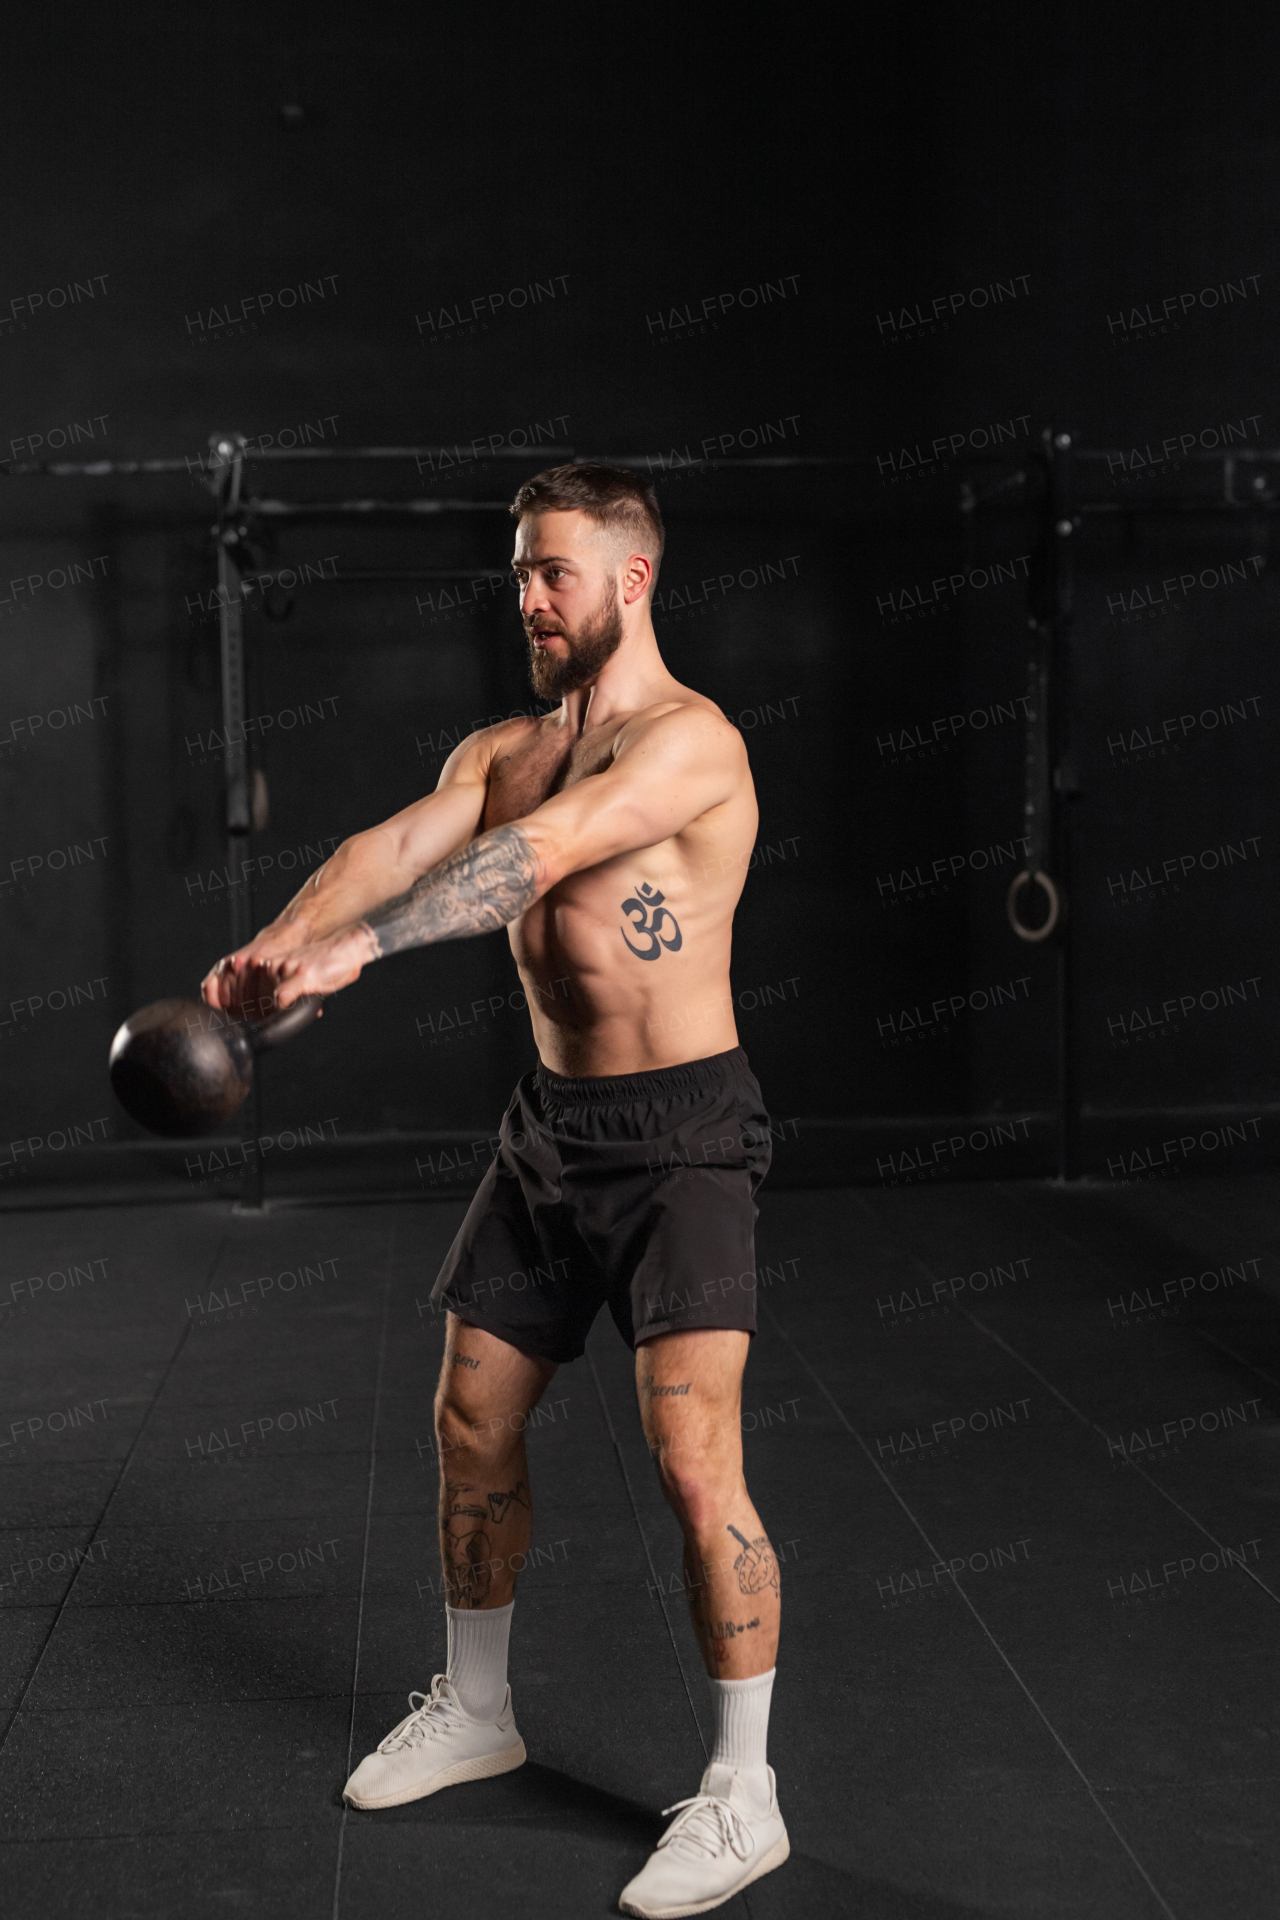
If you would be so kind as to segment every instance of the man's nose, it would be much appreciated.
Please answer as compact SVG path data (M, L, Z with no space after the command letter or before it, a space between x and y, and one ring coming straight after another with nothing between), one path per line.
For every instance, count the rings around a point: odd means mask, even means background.
M544 583L535 576L531 576L522 590L520 604L522 618L527 622L537 614L547 612L550 607L550 599Z

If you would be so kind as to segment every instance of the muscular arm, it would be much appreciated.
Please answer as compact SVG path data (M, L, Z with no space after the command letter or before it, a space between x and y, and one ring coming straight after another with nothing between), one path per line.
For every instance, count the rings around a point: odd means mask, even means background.
M496 930L519 917L542 891L539 861L521 825L512 822L485 834L444 860L402 893L363 915L362 924L373 936L377 957L424 944Z
M398 886L407 886L426 868L430 868L474 833L484 802L484 787L463 786L442 788L382 824L355 835L342 844L281 912L273 926L300 924L307 940L314 940L356 920Z
M526 816L484 834L452 854L402 892L333 934L323 948L309 947L280 963L278 1004L285 1007L305 992L332 992L354 980L368 961L416 946L493 931L518 919L534 902L565 877L623 853L658 844L733 795L748 769L742 737L724 720L702 709L682 708L624 727L611 767L554 796Z
M351 925L390 895L400 895L417 877L472 839L483 814L495 728L468 737L447 760L435 792L375 827L348 838L250 944L218 962L206 977L202 990L207 1004L229 1009L250 1003L259 1013L271 1004L279 965L287 955Z

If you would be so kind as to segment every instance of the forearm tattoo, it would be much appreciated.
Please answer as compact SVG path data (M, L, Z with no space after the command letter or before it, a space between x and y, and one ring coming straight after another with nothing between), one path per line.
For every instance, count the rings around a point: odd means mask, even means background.
M521 828L507 824L482 835L423 875L408 891L377 906L362 918L373 937L380 957L417 946L496 930L518 919L539 894L539 862Z

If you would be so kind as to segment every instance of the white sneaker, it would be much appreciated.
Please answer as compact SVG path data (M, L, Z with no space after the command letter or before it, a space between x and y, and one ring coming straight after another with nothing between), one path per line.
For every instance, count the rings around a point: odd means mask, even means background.
M357 1807L370 1810L390 1807L425 1797L449 1786L497 1775L521 1766L527 1757L524 1744L515 1727L509 1686L500 1713L493 1722L476 1721L465 1712L445 1674L434 1675L430 1696L415 1691L408 1696L412 1710L358 1766L344 1788L343 1799Z
M697 1795L663 1811L679 1814L642 1870L624 1889L619 1901L620 1911L649 1920L670 1920L711 1910L760 1877L784 1863L789 1855L789 1841L776 1799L776 1781L772 1768L767 1769L770 1789L769 1809L761 1816L753 1811L740 1776L725 1765L707 1767Z

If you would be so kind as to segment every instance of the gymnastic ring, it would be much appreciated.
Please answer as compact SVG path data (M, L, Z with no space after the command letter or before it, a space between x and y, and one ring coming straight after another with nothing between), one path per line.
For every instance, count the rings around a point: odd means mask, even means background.
M1008 891L1006 905L1008 918L1012 929L1019 938L1029 943L1041 943L1052 934L1062 917L1063 903L1059 890L1049 875L1040 869L1031 874L1023 870L1014 876ZM1018 917L1017 904L1021 890L1032 880L1039 884L1047 896L1049 909L1046 920L1040 927L1030 928L1023 924Z

